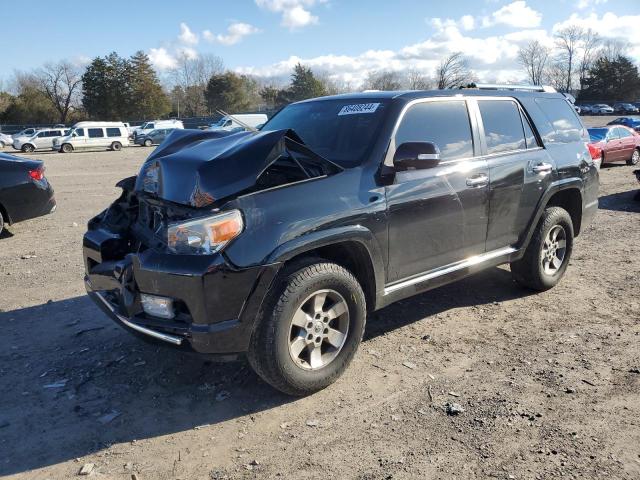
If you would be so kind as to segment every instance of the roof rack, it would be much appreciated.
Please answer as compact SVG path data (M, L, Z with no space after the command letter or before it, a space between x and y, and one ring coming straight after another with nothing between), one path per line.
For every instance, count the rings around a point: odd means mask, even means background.
M511 90L532 91L536 92L557 93L556 89L550 86L539 86L527 85L505 84L473 84L477 89L488 90Z

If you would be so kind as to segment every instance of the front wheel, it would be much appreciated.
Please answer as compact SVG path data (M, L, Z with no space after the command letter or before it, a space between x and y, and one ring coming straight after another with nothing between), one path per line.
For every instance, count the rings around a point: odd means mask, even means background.
M637 165L640 161L640 148L636 148L633 152L631 158L627 161L627 165L633 166Z
M73 152L73 146L70 144L65 143L65 144L62 145L61 150L64 153L69 153Z
M122 148L122 144L119 142L113 142L111 145L111 150L116 151L120 151Z
M560 207L549 207L544 212L522 259L511 263L512 276L517 283L525 287L540 291L544 291L553 287L561 280L567 268L572 252L574 233L572 220L568 212Z
M248 355L249 362L258 375L275 388L289 395L299 396L311 394L330 385L344 372L354 356L361 341L366 321L366 302L361 286L351 272L336 264L316 259L288 266L269 292L251 340Z

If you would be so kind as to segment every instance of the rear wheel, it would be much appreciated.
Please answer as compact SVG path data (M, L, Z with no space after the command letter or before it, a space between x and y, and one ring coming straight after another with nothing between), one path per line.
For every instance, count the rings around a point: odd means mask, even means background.
M640 164L640 148L636 148L633 152L631 158L627 161L627 165L631 165L632 166L638 165L639 162Z
M64 153L69 153L73 152L73 146L70 144L66 143L62 145L61 150Z
M287 267L268 295L250 343L248 358L253 368L264 380L275 388L289 395L302 396L321 390L335 381L349 365L362 339L366 317L366 307L364 294L359 283L351 273L337 264L315 259Z
M560 207L549 207L544 212L522 259L511 263L511 269L512 275L516 282L525 287L541 291L554 287L562 278L568 265L572 251L574 235L572 220L568 212Z
M35 149L36 148L32 145L30 144L26 144L22 146L21 151L25 153L29 153L34 151Z
M111 150L116 151L120 151L122 148L122 146L120 142L113 142L111 145Z

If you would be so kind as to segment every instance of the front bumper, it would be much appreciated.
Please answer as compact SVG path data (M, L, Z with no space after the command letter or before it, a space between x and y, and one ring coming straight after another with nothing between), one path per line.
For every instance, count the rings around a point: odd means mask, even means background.
M239 269L229 265L222 255L175 255L152 249L132 253L127 242L117 234L101 229L87 231L84 238L83 249L86 270L85 285L89 296L111 319L127 330L148 340L202 353L230 355L245 352L248 348L256 317L266 293L279 267L275 264ZM143 311L140 300L141 293L173 298L176 306L176 318L169 320L150 316Z

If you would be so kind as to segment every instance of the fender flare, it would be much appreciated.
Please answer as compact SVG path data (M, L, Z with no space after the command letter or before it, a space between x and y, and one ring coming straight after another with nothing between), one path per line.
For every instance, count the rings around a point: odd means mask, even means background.
M530 220L525 231L525 233L519 242L519 254L516 256L519 258L523 255L529 243L537 225L548 203L552 196L561 191L571 189L575 189L579 191L582 198L584 185L583 180L578 177L571 177L552 182L545 191L539 200L533 215Z
M378 243L373 234L368 228L360 225L352 225L331 228L303 235L278 246L265 260L264 264L283 263L299 255L319 248L346 242L357 242L366 250L374 273L374 291L377 298L383 290L385 281L385 270L384 261Z

